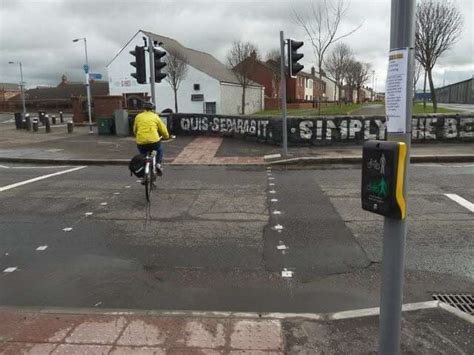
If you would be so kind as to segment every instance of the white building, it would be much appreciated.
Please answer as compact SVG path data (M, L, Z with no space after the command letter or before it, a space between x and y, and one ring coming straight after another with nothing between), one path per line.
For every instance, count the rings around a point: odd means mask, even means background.
M129 53L137 46L144 46L143 37L151 38L156 43L161 43L161 47L164 51L175 49L185 56L188 62L188 71L178 90L178 111L184 113L199 113L233 115L242 114L242 89L234 73L210 54L184 47L180 43L173 39L140 30L130 40L116 55L107 66L108 71L110 95L124 95L128 97L135 94L140 96L144 94L151 96L150 84L139 84L131 75L135 68L131 66L130 62L134 61L134 57ZM252 82L246 89L245 114L251 114L264 109L264 87ZM174 93L168 82L164 80L155 84L155 101L158 112L170 108L174 113ZM149 75L148 70L149 66L148 52L146 52L147 79Z

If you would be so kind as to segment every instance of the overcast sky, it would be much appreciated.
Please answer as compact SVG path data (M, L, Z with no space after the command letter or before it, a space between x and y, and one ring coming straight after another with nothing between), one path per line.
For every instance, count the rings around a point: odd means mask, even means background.
M86 36L91 71L106 76L106 65L131 37L140 29L146 30L176 39L185 46L210 53L225 63L226 54L233 40L253 41L264 56L270 50L279 46L279 30L285 30L285 36L306 41L305 33L296 24L291 13L295 10L306 14L310 0L152 0L0 0L0 82L19 82L19 66L7 65L8 61L19 61L23 63L24 79L29 87L40 85L56 85L64 73L70 81L81 81L83 77L82 67L85 61L83 42L73 43L72 39ZM340 34L362 24L361 28L343 41L351 46L357 58L361 61L370 63L375 72L377 90L384 91L389 43L390 19L390 0L352 0L340 30ZM471 78L474 72L474 51L473 0L457 0L456 4L464 15L464 30L459 42L438 61L434 75L436 86ZM315 64L315 59L308 40L303 48L305 71Z

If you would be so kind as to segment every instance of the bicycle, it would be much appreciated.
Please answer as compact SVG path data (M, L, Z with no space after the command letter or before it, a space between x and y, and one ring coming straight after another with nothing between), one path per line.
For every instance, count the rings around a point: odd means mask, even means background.
M154 150L146 154L145 161L145 168L144 172L143 183L145 187L145 194L147 202L150 202L151 192L156 185L154 183L156 180L156 156L157 152Z
M157 174L156 166L157 168L156 160L157 150L153 150L148 152L145 158L143 183L145 186L145 194L147 202L150 203L151 193L156 187L155 183ZM171 134L169 139L162 141L164 142L175 139L177 137Z

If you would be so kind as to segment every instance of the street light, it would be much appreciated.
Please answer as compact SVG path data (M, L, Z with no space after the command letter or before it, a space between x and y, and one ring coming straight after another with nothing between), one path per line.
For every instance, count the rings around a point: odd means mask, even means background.
M20 86L22 103L23 111L23 120L26 116L26 108L24 91L23 83L24 85L23 78L22 67L22 63L20 62L9 61L8 64L19 64L20 70Z
M375 101L375 70L372 70L372 87L373 97L372 101Z
M88 108L89 128L89 134L93 134L92 124L91 109L91 99L90 88L89 71L89 67L87 49L87 42L85 37L83 38L79 38L73 39L73 43L83 40L84 42L85 53L86 65L85 64L84 69L86 76L86 84L87 94Z

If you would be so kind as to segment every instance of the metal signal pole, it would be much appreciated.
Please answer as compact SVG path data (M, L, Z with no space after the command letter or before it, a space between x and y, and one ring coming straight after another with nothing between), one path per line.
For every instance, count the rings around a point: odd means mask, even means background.
M387 113L394 108L388 105L392 99L388 96L386 102L387 122L387 140L392 141L404 142L407 147L407 151L404 181L404 195L406 200L410 157L411 129L412 110L413 78L415 19L415 0L391 0L391 24L390 47L391 53L390 60L405 57L406 64L399 66L400 70L395 73L390 73L390 61L387 79L387 96L393 95L397 97L396 90L391 91L391 85L395 83L402 91L397 98L399 103L395 110L403 113L398 118L392 119ZM380 306L379 354L400 354L400 342L402 305L405 246L407 230L407 219L396 219L385 217L384 222L383 251L383 271ZM397 125L402 128L393 129Z
M283 153L285 157L288 153L287 140L287 115L286 92L286 85L285 62L285 54L284 50L285 46L284 35L283 31L280 31L280 58L281 92L280 91L281 98L282 120L282 131L283 149Z

